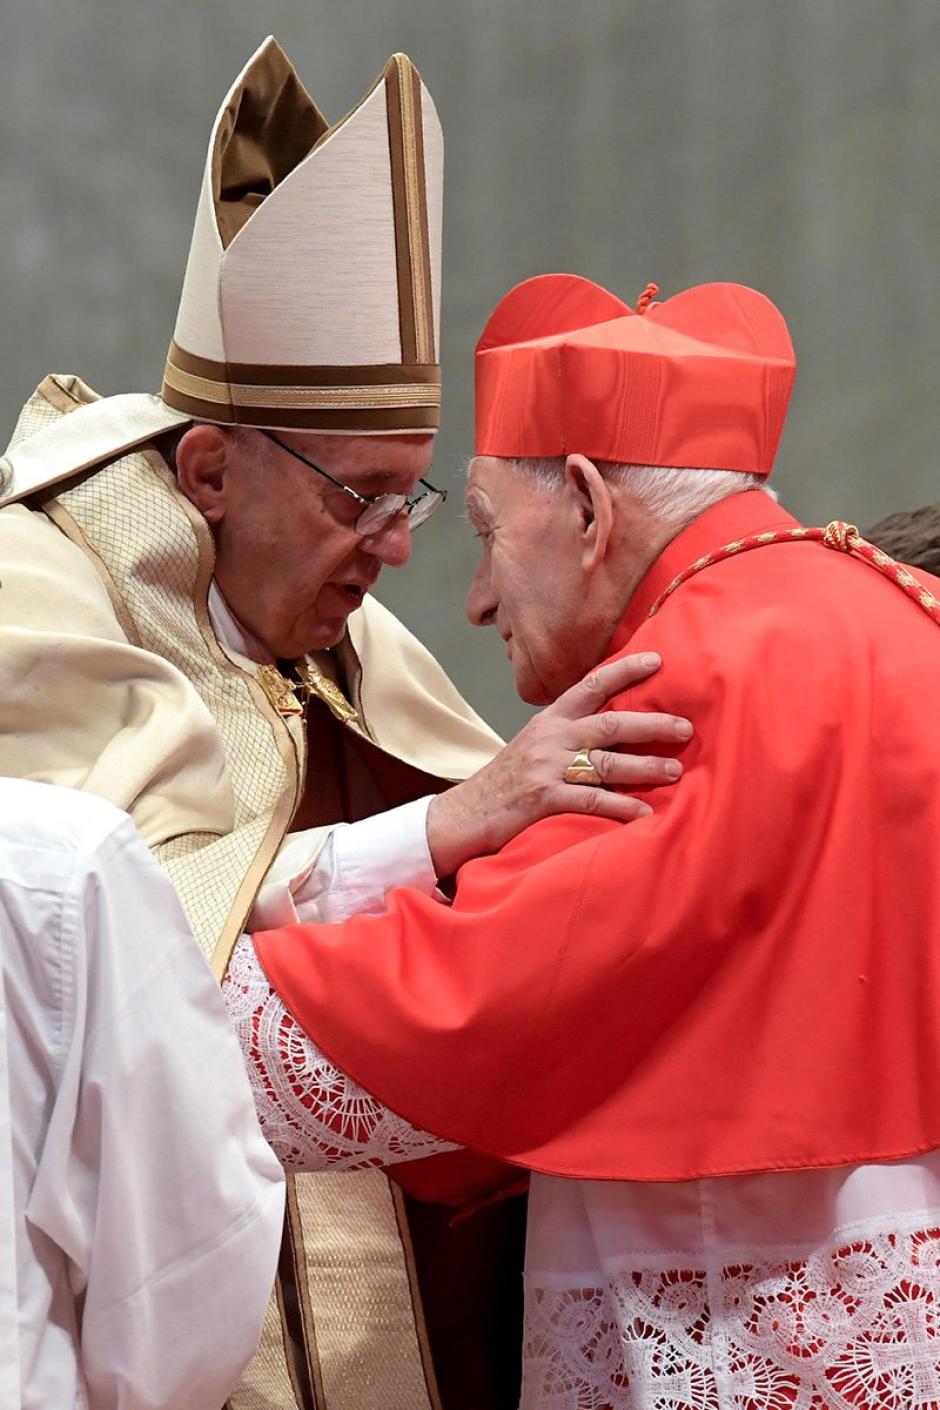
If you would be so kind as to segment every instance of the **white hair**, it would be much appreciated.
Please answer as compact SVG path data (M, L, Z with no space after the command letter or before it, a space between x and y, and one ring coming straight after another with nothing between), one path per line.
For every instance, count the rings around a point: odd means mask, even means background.
M701 468L679 468L599 461L597 467L603 477L631 495L671 534L677 533L715 503L734 494L753 489L766 489L765 477L752 473ZM512 466L532 478L537 486L548 492L558 491L564 483L565 457L512 459Z

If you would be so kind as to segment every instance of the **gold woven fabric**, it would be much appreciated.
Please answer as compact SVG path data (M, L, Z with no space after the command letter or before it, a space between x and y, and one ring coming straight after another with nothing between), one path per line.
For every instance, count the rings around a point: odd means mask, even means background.
M240 934L254 895L286 831L298 791L302 761L295 740L249 676L230 662L216 643L205 606L215 553L207 526L180 493L170 472L155 452L143 450L122 457L58 495L47 509L60 527L101 561L133 626L137 644L174 665L198 692L222 737L234 803L234 827L224 836L190 830L155 847L156 855L170 876L205 955L210 959L221 938ZM66 410L65 394L60 392L60 406Z

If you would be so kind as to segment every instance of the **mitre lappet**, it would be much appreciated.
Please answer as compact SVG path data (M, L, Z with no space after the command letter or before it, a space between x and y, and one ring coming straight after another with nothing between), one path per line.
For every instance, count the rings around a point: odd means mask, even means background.
M9 503L195 419L225 424L346 434L433 433L438 426L441 396L439 345L443 138L434 104L414 65L404 54L394 54L366 96L338 123L326 121L277 41L267 38L233 84L213 124L176 325L165 367L161 396L130 394L98 399L68 415L68 430L58 422L11 448L4 460L1 504Z

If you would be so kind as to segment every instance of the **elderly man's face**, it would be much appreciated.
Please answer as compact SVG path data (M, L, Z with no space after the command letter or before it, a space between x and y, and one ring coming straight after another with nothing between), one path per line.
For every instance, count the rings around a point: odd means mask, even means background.
M601 660L617 620L604 573L588 566L591 549L591 501L569 482L557 491L541 489L532 477L497 458L477 457L472 464L466 490L466 514L481 543L481 559L466 601L467 616L477 626L495 625L506 642L518 695L530 704L548 704Z
M337 644L343 637L349 615L357 608L385 565L402 566L410 556L410 530L403 514L378 533L362 539L353 528L362 508L350 496L256 432L230 433L215 427L198 426L185 436L177 452L180 486L212 525L216 543L216 582L237 618L277 657L291 659ZM430 435L337 436L284 432L277 436L362 496L412 492L430 467L433 440ZM187 437L200 436L200 445L187 447Z

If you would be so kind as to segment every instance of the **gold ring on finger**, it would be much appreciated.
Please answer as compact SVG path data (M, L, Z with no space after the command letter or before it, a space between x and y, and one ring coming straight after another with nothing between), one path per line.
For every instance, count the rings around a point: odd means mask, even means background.
M589 750L585 748L576 752L563 774L564 781L571 784L593 786L602 786L603 780L600 774L591 762Z

